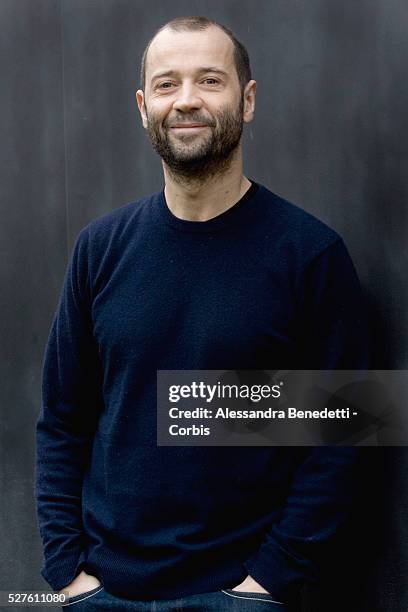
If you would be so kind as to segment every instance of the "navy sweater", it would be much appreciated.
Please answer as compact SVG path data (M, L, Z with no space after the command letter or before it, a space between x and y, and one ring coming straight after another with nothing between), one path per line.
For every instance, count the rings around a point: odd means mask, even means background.
M324 369L369 367L359 285L355 271L341 237L317 219L254 182L241 201L209 221L198 222L176 219L167 206L163 192L123 206L90 222L79 234L73 250L47 344L43 368L43 402L37 424L36 492L39 526L44 546L43 576L55 591L65 587L83 569L99 578L107 591L119 596L143 600L174 598L236 586L249 574L278 599L289 599L304 582L315 579L326 545L348 514L355 450L351 448L235 447L158 447L156 441L156 373L158 369Z

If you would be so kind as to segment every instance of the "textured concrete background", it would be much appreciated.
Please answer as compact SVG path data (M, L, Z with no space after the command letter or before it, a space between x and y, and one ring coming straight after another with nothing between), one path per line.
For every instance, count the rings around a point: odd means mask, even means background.
M0 146L0 192L2 209L0 270L2 275L1 330L0 539L0 589L48 589L39 574L42 553L37 528L33 495L34 428L39 409L41 360L69 254L77 233L89 219L163 187L160 162L151 149L138 118L134 99L142 50L154 29L175 15L202 14L226 23L249 48L254 77L258 82L256 119L245 131L246 174L326 221L345 238L370 301L377 348L376 367L404 369L408 367L407 215L408 183L407 163L408 91L408 14L406 0L295 0L217 1L65 0L0 0L0 115L2 123ZM331 574L337 573L339 580L305 595L304 610L320 612L405 612L408 608L408 491L407 482L408 454L407 449L366 449L365 479L355 520L357 530L352 541L346 541Z

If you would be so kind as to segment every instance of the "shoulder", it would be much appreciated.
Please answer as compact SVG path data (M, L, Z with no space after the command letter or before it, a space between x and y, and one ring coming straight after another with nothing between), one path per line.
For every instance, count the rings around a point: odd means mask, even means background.
M77 237L77 244L87 245L92 249L105 248L113 245L130 234L134 234L138 226L143 225L148 221L150 209L159 195L159 193L155 193L134 201L127 202L110 211L96 217L89 222L82 228Z
M96 217L88 223L85 227L91 234L100 233L105 233L109 234L118 229L126 226L129 222L138 221L143 222L144 213L147 211L159 194L155 193L134 201L127 202L112 210Z
M330 247L334 245L342 244L342 238L336 231L324 222L298 205L291 202L273 192L263 185L259 185L258 197L261 208L264 228L268 229L274 240L283 248L287 247L292 253L297 253L303 262L310 261Z

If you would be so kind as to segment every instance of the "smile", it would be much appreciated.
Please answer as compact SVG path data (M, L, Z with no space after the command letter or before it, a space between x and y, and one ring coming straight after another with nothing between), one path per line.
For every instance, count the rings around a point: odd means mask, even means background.
M172 126L171 129L176 132L190 132L199 131L209 127L209 126L201 124L187 124L183 125L179 124L181 125Z

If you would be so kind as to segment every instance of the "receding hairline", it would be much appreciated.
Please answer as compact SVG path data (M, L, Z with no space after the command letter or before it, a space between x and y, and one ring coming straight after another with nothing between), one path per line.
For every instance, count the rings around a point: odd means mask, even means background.
M231 55L233 63L234 61L234 44L230 37L218 24L212 22L206 26L199 29L193 29L185 27L183 28L175 27L170 24L172 23L166 24L159 29L150 40L145 50L144 57L144 77L146 73L147 64L148 52L153 43L161 33L166 32L177 34L183 34L187 33L198 34L202 32L206 32L211 29L216 29L222 33L228 40L231 46Z
M141 88L145 90L146 62L148 52L152 43L160 33L166 30L176 33L189 32L203 32L213 27L222 31L231 41L233 48L233 59L242 93L246 85L252 79L249 56L246 47L239 41L231 30L219 22L212 20L202 16L187 16L176 18L162 25L153 35L145 47L142 57L140 75Z

